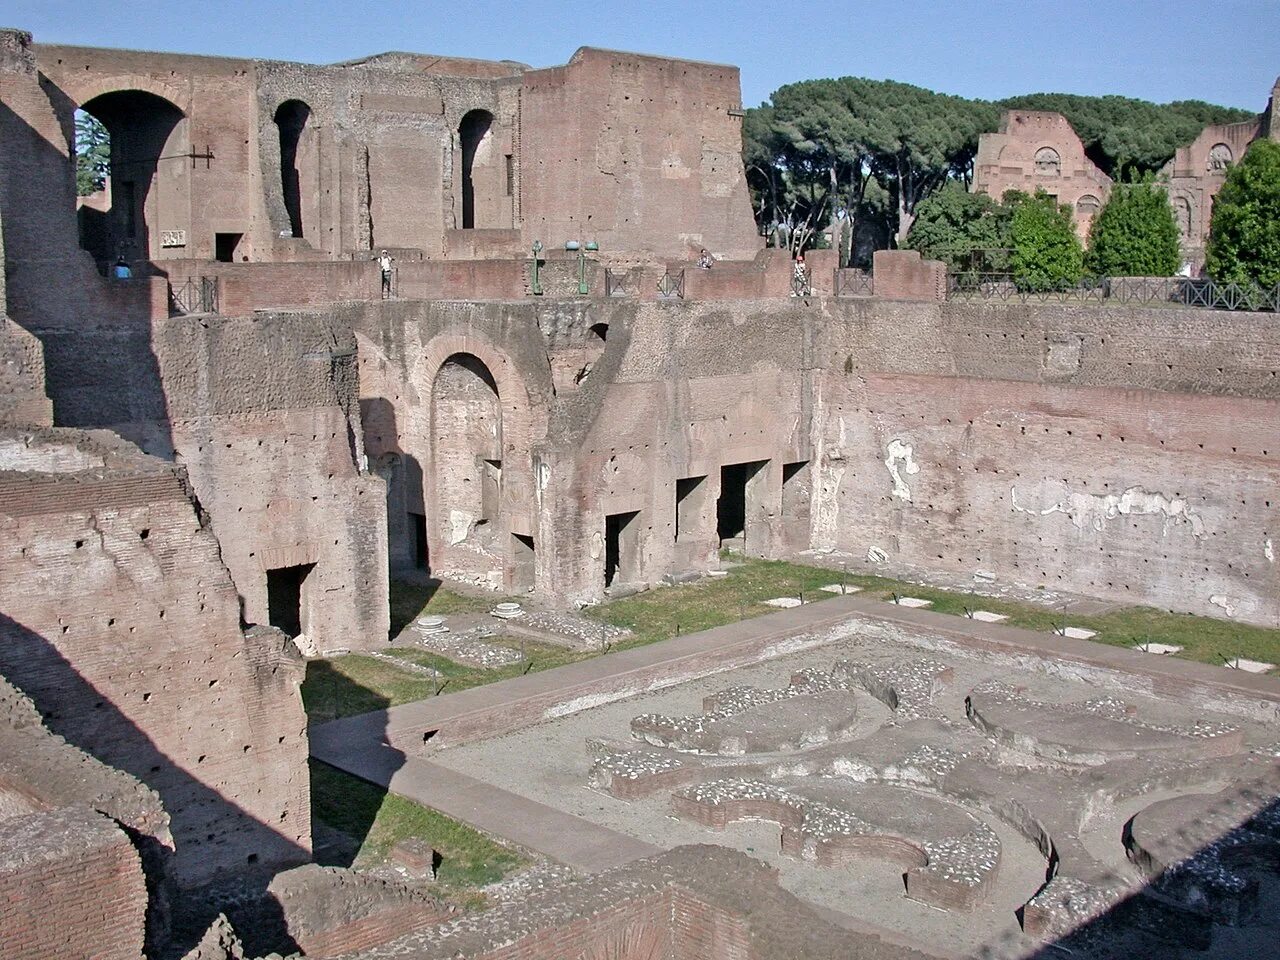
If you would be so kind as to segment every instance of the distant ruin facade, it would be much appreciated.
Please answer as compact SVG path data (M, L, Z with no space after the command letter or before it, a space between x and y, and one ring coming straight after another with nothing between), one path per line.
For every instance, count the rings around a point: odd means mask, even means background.
M949 303L943 266L899 250L878 252L867 290L847 293L832 250L813 252L809 287L796 288L788 254L761 248L743 175L736 68L584 48L555 69L398 53L327 66L41 45L11 29L0 40L0 658L0 739L24 759L0 753L0 844L29 844L47 863L118 881L111 956L132 956L165 937L168 897L271 876L308 861L312 847L306 721L298 691L308 657L380 648L389 636L392 581L446 576L564 610L721 569L722 550L775 559L817 550L865 571L1155 606L1266 626L1280 626L1280 331L1272 316L1174 307ZM699 887L692 853L679 851L518 915L511 909L459 940L473 956L546 958L545 932L568 929L584 956L786 956L787 938L753 928L752 909L794 918L794 902L754 867L745 891ZM1046 189L1090 217L1110 188L1060 116L1019 112L980 146L975 190ZM305 934L373 958L397 949L376 943L445 920L439 904L397 894L358 917L360 940L302 909ZM102 194L76 202L75 111L92 112L111 133L112 175ZM838 930L800 913L815 956L849 956ZM338 898L349 880L311 870L276 888ZM77 950L104 916L78 901L62 949ZM0 889L28 890L29 862L0 860ZM855 956L908 958L921 954L866 938ZM391 296L383 297L375 251L396 258ZM424 937L413 956L455 956L454 945ZM743 874L739 857L710 854L707 869ZM23 900L23 917L37 915L42 886ZM703 247L717 257L709 270L693 265ZM119 257L134 275L108 276Z
M1114 182L1088 158L1080 139L1064 116L1055 112L1014 110L1004 112L998 132L980 135L971 191L990 195L998 201L1011 189L1031 194L1041 190L1072 210L1079 237L1087 242L1092 223L1109 196ZM1207 126L1193 142L1181 147L1159 173L1158 182L1166 189L1180 233L1182 259L1194 272L1202 269L1210 227L1213 199L1221 188L1231 165L1239 161L1254 140L1267 137L1280 140L1280 107L1280 79L1263 111L1256 120Z

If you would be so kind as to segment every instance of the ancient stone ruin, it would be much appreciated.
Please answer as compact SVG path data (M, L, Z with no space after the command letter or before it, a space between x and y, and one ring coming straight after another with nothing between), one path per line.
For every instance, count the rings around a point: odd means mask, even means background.
M1029 956L1054 944L1093 956L1139 955L1152 941L1252 953L1274 939L1280 689L1272 678L1049 634L859 596L836 579L820 596L779 597L770 615L309 728L300 692L311 659L388 648L394 581L442 578L494 597L485 624L417 620L421 650L480 671L520 665L499 632L595 655L635 639L580 612L603 600L726 572L726 551L755 558L807 557L860 572L1096 604L1138 604L1260 627L1280 627L1280 332L1273 315L1162 304L949 301L945 266L904 251L877 251L872 288L848 291L833 251L814 251L802 290L787 252L762 247L742 169L738 69L585 47L557 68L393 52L330 66L47 45L0 30L0 798L0 947L5 957L244 958L291 950L305 957L644 960ZM530 874L471 911L435 895L431 848L401 848L398 874L316 865L309 756L458 818L542 859ZM1052 187L1085 228L1111 188L1060 115L1016 111L979 146L974 189ZM1223 169L1257 137L1280 138L1280 92L1258 122L1207 131L1169 162L1170 192L1190 257L1199 255ZM77 198L75 127L87 113L110 135L110 173L99 191Z

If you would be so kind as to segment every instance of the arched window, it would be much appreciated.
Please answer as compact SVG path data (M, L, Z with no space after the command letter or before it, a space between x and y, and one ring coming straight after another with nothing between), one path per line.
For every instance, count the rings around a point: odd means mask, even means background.
M1076 205L1077 214L1082 217L1092 217L1096 215L1101 206L1099 198L1093 195L1086 194L1079 198Z
M462 229L472 229L477 227L477 193L476 184L479 171L492 165L493 158L489 156L493 116L487 110L472 110L463 117L459 126L459 144L461 153L462 203ZM483 211L491 200L488 189L482 189L480 207ZM493 177L486 177L485 188L492 186L487 182Z
M184 112L170 101L147 91L128 89L104 93L82 104L80 110L94 118L106 132L106 148L110 156L105 176L110 206L105 212L83 207L80 212L81 245L101 261L113 261L117 256L132 260L158 259L166 247L170 256L192 256L187 237L189 196L187 123ZM77 131L89 131L89 124L81 123ZM76 143L77 154L83 145ZM90 213L97 219L90 223Z
M302 193L299 163L299 149L311 111L309 106L302 101L294 99L283 102L275 112L274 121L278 129L280 149L282 195L292 234L296 239L304 236Z
M1061 162L1059 154L1054 148L1045 146L1036 151L1034 161L1036 176L1059 176L1061 171Z
M1233 154L1231 149L1226 143L1219 143L1211 148L1208 158L1207 169L1212 172L1218 172L1225 171L1233 161Z

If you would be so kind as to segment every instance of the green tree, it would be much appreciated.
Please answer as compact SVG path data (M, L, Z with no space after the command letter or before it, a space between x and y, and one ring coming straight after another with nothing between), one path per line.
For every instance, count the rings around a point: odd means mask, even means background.
M1267 288L1280 283L1280 143L1268 140L1258 140L1253 143L1239 163L1230 169L1225 182L1214 202L1206 261L1206 272L1218 282L1257 283Z
M1180 264L1179 232L1166 191L1148 177L1141 181L1115 186L1106 204L1091 226L1089 248L1085 260L1086 267L1095 276L1172 276Z
M106 127L88 112L77 111L75 115L75 139L77 195L86 196L104 188L109 173L110 161L110 138Z
M945 262L953 272L975 269L1000 270L1007 268L1007 258L1003 251L1009 246L1009 222L1012 208L1002 206L988 195L970 193L960 181L952 180L928 197L918 206L916 218L903 246L920 252L923 257Z
M1076 231L1070 207L1058 204L1055 198L1039 190L1033 197L1006 197L1006 204L1013 203L1010 225L1010 269L1019 288L1030 290L1050 290L1077 283L1082 276L1083 250Z
M1128 174L1158 171L1173 155L1177 148L1193 141L1207 124L1232 123L1255 119L1257 114L1245 110L1218 106L1198 101L1182 101L1161 105L1142 100L1119 96L1088 96L1069 94L1038 93L1014 97L998 102L1001 108L1053 111L1064 115L1082 141L1089 157L1105 172L1118 181Z

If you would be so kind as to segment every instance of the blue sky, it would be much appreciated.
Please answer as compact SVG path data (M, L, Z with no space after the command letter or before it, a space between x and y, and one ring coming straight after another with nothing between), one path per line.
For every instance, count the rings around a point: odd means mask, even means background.
M733 63L741 66L744 103L755 106L782 83L815 77L853 75L894 79L965 96L996 98L1028 92L1117 93L1159 101L1199 99L1261 111L1280 69L1280 0L1041 0L964 2L844 0L810 3L715 0L578 0L472 0L371 3L364 0L152 2L145 0L6 0L0 7L0 23L31 30L38 41L324 62L343 60L391 49L526 62L536 67L563 63L579 45L592 45Z

